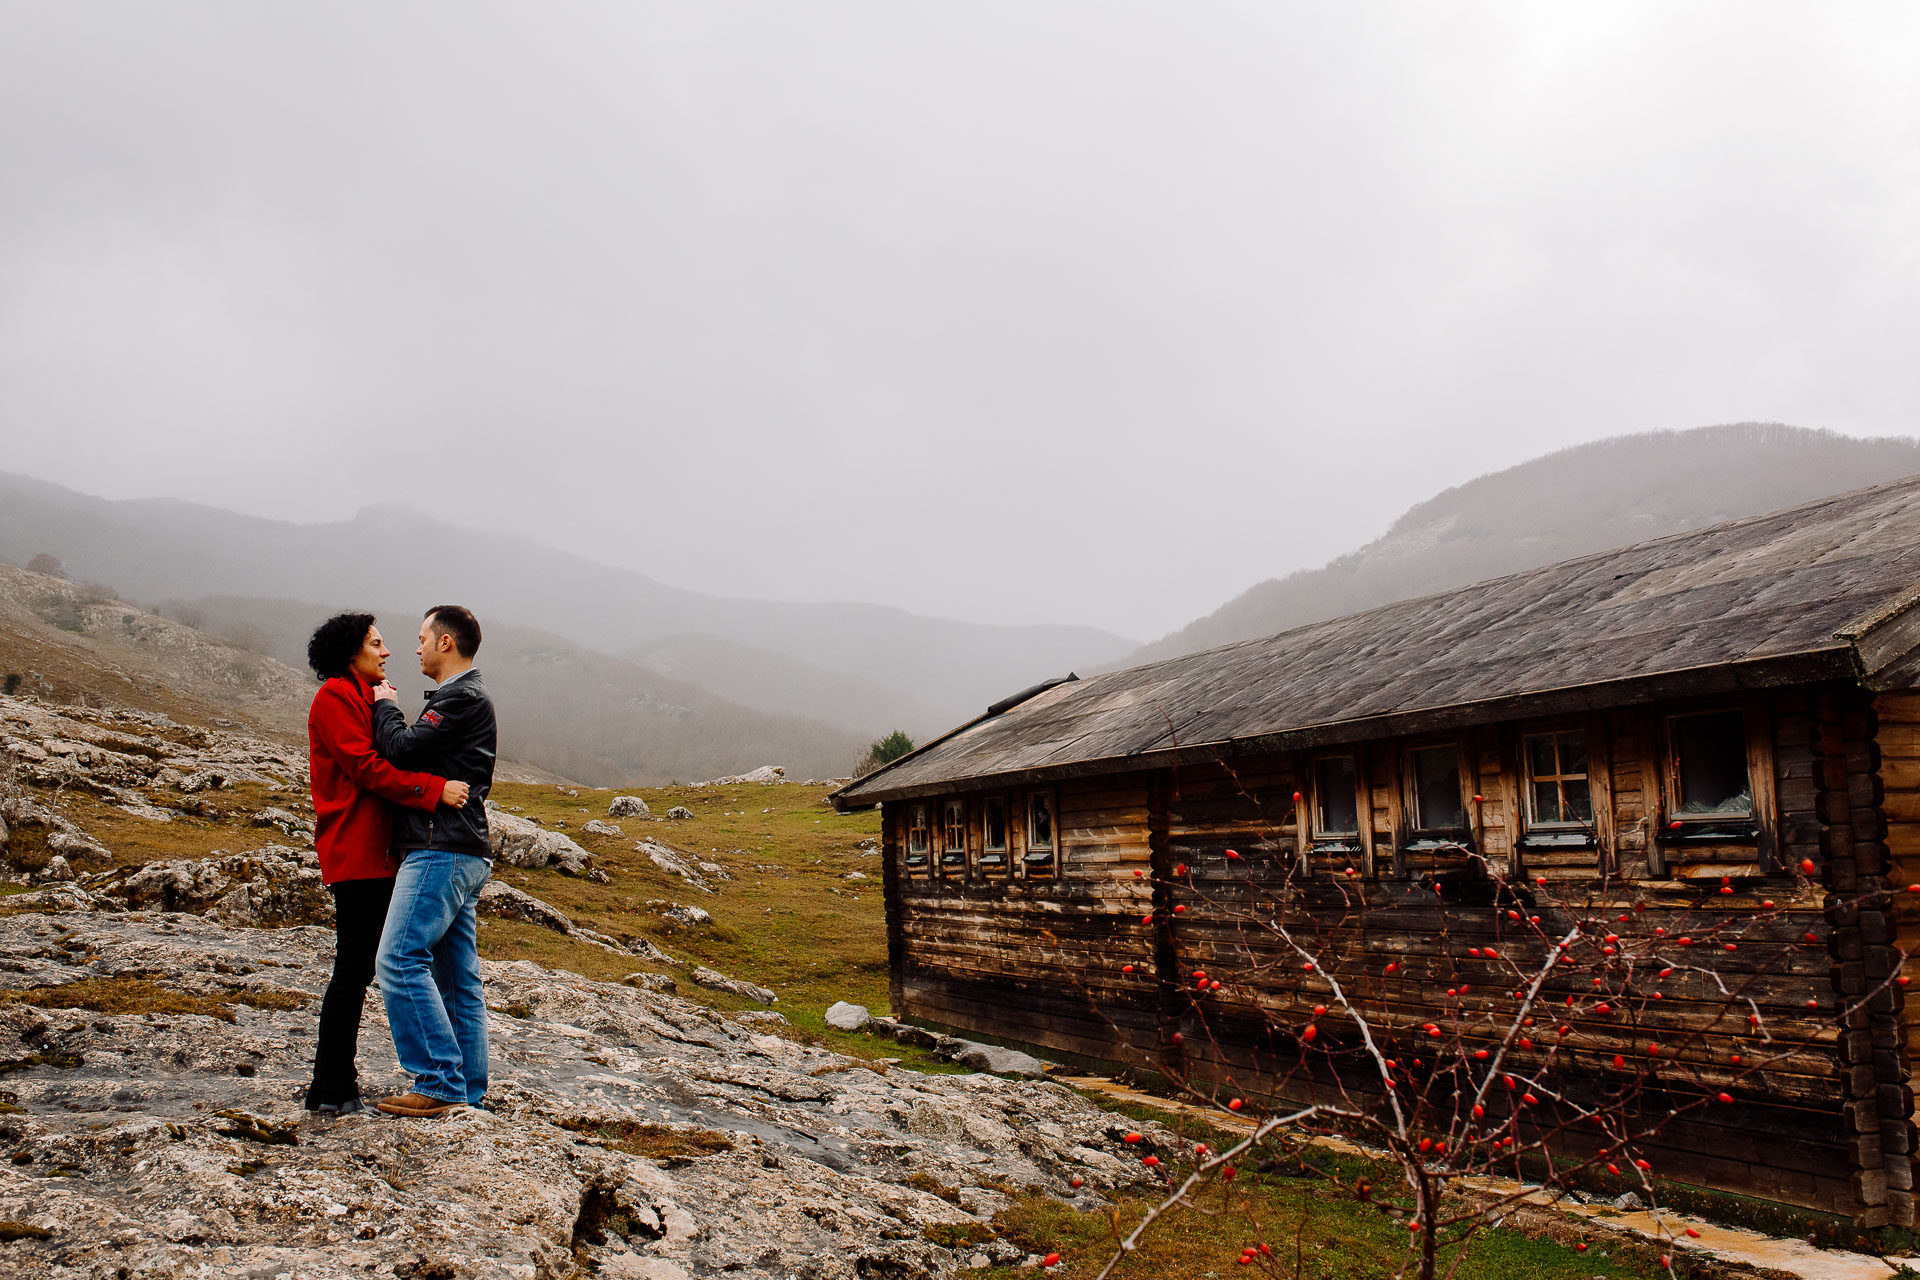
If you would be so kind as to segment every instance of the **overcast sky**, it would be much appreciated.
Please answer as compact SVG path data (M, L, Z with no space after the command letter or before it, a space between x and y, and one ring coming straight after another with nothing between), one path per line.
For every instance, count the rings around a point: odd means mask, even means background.
M0 9L0 466L112 497L170 495L293 520L331 520L394 498L465 525L502 527L699 590L794 599L868 599L973 620L1084 622L1151 639L1268 577L1354 548L1435 490L1564 445L1635 430L1763 418L1869 436L1920 430L1920 4L1694 4L960 3L223 5L6 1Z

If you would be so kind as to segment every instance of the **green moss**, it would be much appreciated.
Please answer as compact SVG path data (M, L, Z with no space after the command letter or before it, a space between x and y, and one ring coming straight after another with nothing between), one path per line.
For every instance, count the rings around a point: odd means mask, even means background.
M561 1119L554 1122L561 1128L589 1137L601 1145L651 1159L697 1158L732 1151L733 1143L727 1135L711 1130L662 1124L625 1121L598 1122L572 1119Z
M993 1230L981 1223L937 1223L924 1226L922 1233L924 1239L945 1248L956 1249L985 1243L995 1238Z

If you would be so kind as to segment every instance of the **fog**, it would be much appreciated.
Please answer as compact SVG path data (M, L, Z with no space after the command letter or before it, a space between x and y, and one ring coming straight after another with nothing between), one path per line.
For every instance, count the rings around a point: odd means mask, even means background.
M466 526L503 529L701 591L793 600L867 600L982 622L1086 622L1146 640L1208 611L1254 582L1352 549L1434 491L1555 448L1630 431L1767 419L1867 436L1920 428L1920 9L1904 4L1491 5L1125 4L82 5L12 1L0 26L0 466L108 497L175 496L284 519L319 522L393 499Z

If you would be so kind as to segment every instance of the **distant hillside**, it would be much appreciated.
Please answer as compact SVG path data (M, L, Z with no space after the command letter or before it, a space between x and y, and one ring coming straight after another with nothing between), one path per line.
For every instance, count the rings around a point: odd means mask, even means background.
M499 710L502 754L593 786L659 785L736 774L767 763L784 765L794 778L842 776L873 738L796 716L770 715L738 705L697 686L664 677L636 663L587 649L549 632L486 623L479 663ZM263 650L287 664L304 664L305 642L316 624L340 608L292 600L211 597L163 604L163 612ZM387 667L410 715L417 711L428 685L413 656L419 611L415 607L356 605L380 615L380 628L394 654Z
M646 668L672 679L693 683L742 705L814 719L863 735L868 741L900 728L919 739L949 729L956 717L944 714L924 701L867 680L800 663L773 652L710 635L676 635L640 646L625 655Z
M1051 675L1126 656L1134 642L1093 628L1064 626L993 626L922 617L888 606L839 603L796 604L725 598L682 589L513 536L458 529L402 507L375 507L337 524L304 525L257 518L174 500L108 501L17 475L0 474L0 559L21 563L43 551L59 558L71 576L107 582L145 601L215 596L404 602L411 610L450 600L467 604L486 622L537 628L604 653L622 653L684 635L703 634L782 656L795 680L806 668L871 685L926 706L941 727L978 713L988 702ZM802 689L762 708L787 711L819 695ZM635 540L647 538L643 509L635 514ZM842 687L823 677L819 689Z
M1557 452L1466 483L1408 509L1381 538L1323 567L1260 583L1211 614L1132 654L1126 666L1259 636L1577 556L1731 519L1775 510L1839 492L1920 472L1920 439L1895 437L1864 440L1778 424L1745 423L1622 436Z

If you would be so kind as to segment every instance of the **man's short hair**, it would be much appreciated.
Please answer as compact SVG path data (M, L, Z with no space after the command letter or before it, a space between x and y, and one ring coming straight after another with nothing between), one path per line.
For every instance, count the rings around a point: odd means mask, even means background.
M441 605L430 608L424 616L435 633L452 637L456 650L461 657L470 660L476 655L482 639L481 627L471 611L459 605Z
M319 625L310 637L307 654L309 664L320 681L347 675L354 656L363 645L376 620L373 614L349 612L335 615Z

